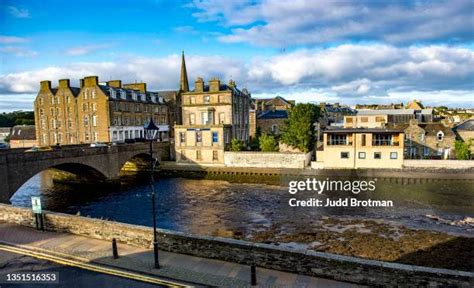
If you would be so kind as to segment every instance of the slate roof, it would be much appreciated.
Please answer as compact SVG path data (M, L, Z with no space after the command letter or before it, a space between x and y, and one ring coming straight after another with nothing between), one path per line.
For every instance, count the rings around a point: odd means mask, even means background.
M439 131L442 131L445 136L454 136L454 132L450 129L452 128L447 127L440 123L420 123L422 124L417 124L426 131L426 135L429 136L436 136Z
M12 128L12 131L10 135L10 140L35 140L36 138L35 125L17 125Z
M474 119L469 119L454 127L453 130L458 131L474 131Z
M257 116L257 119L284 119L288 118L288 111L286 110L269 110L262 113Z

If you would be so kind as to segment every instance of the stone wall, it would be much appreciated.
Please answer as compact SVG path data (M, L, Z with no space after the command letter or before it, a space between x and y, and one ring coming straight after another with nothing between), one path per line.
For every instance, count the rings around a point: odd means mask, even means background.
M421 286L440 287L450 286L461 287L470 287L469 281L474 280L474 273L442 269L431 268L384 262L318 252L285 248L267 244L253 243L245 241L216 237L189 235L184 233L159 229L158 239L161 250L234 262L248 265L254 262L260 267L362 284L392 287L403 286L417 287ZM126 224L45 211L45 222L47 230L72 233L98 239L109 240L115 238L120 242L140 247L150 247L152 240L152 229L148 227ZM0 221L5 221L33 227L34 223L31 211L25 208L12 207L8 205L0 204Z
M311 163L311 153L294 153L286 152L288 153L270 152L230 152L226 151L224 154L224 165L230 167L247 167L266 168L270 167L275 168L305 168Z
M474 160L408 160L404 160L403 165L406 168L433 168L454 169L463 169L474 168Z

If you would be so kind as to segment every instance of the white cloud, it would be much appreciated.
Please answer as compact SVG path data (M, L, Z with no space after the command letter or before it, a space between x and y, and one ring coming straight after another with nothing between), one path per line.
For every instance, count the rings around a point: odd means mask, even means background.
M338 1L285 0L237 1L200 0L193 2L193 6L198 12L192 14L201 21L216 21L222 25L233 29L230 34L219 37L222 42L247 42L256 45L282 47L301 45L310 45L328 42L359 39L383 41L387 43L411 43L419 41L428 41L448 40L468 42L474 38L474 18L471 13L474 9L474 2L470 0L406 2L359 0Z
M474 51L466 48L443 46L442 45L401 47L377 44L378 45L344 45L323 49L302 49L289 53L266 57L255 57L247 62L234 58L212 55L187 55L186 60L191 87L195 78L199 76L205 78L218 77L225 81L231 78L237 81L238 87L247 87L254 96L278 94L301 101L338 101L343 103L398 102L414 98L426 99L430 103L474 106ZM52 66L41 69L0 75L0 94L23 93L35 93L41 80L54 80L68 78L77 86L78 79L90 75L98 75L101 81L121 79L125 82L143 81L148 83L149 90L176 89L179 83L180 55L174 54L163 57L122 57L116 61L104 62L77 62L62 66Z
M4 47L0 47L0 53L11 54L16 56L25 57L36 56L38 53L35 51L27 49L21 47L13 46L2 46Z
M24 43L28 42L28 40L27 38L12 36L0 35L0 43L3 44L11 44Z
M98 44L94 45L87 45L74 47L70 48L65 51L65 54L71 56L80 56L88 54L111 47L111 45L109 44Z
M24 8L16 7L12 6L8 6L7 9L8 13L14 17L19 18L30 18L31 16L28 9Z

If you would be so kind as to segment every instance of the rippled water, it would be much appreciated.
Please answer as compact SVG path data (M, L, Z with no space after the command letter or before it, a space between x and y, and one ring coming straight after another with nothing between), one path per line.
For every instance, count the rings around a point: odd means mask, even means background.
M253 232L265 230L272 225L304 226L322 215L363 219L381 219L385 221L399 223L411 227L450 232L458 234L472 235L474 230L472 225L453 225L453 221L474 217L474 182L448 180L411 183L395 180L378 180L375 191L368 193L360 193L357 197L394 201L394 207L344 208L289 207L288 201L291 196L288 192L288 186L234 183L218 180L202 180L179 178L163 178L154 183L157 194L158 227L162 228L200 234L228 236L237 235L247 235ZM10 199L13 205L26 207L30 206L30 196L35 195L42 195L45 209L142 225L152 226L150 188L146 178L122 178L122 188L74 188L68 185L53 184L51 180L51 171L45 171L31 179ZM296 198L303 199L314 197L315 192L298 192ZM349 196L347 192L330 194L325 192L321 197L329 196L335 198ZM444 223L426 216L431 214L448 221Z

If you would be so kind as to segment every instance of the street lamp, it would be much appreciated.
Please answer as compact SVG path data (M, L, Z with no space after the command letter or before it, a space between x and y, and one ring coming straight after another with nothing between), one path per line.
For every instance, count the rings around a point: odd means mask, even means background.
M158 248L156 220L156 198L154 186L154 170L157 160L153 156L153 143L157 138L158 133L159 129L154 123L152 118L150 118L150 121L144 126L145 138L150 144L149 149L150 147L150 181L152 201L153 225L153 236L154 260L155 268L159 269L160 268L158 256Z

